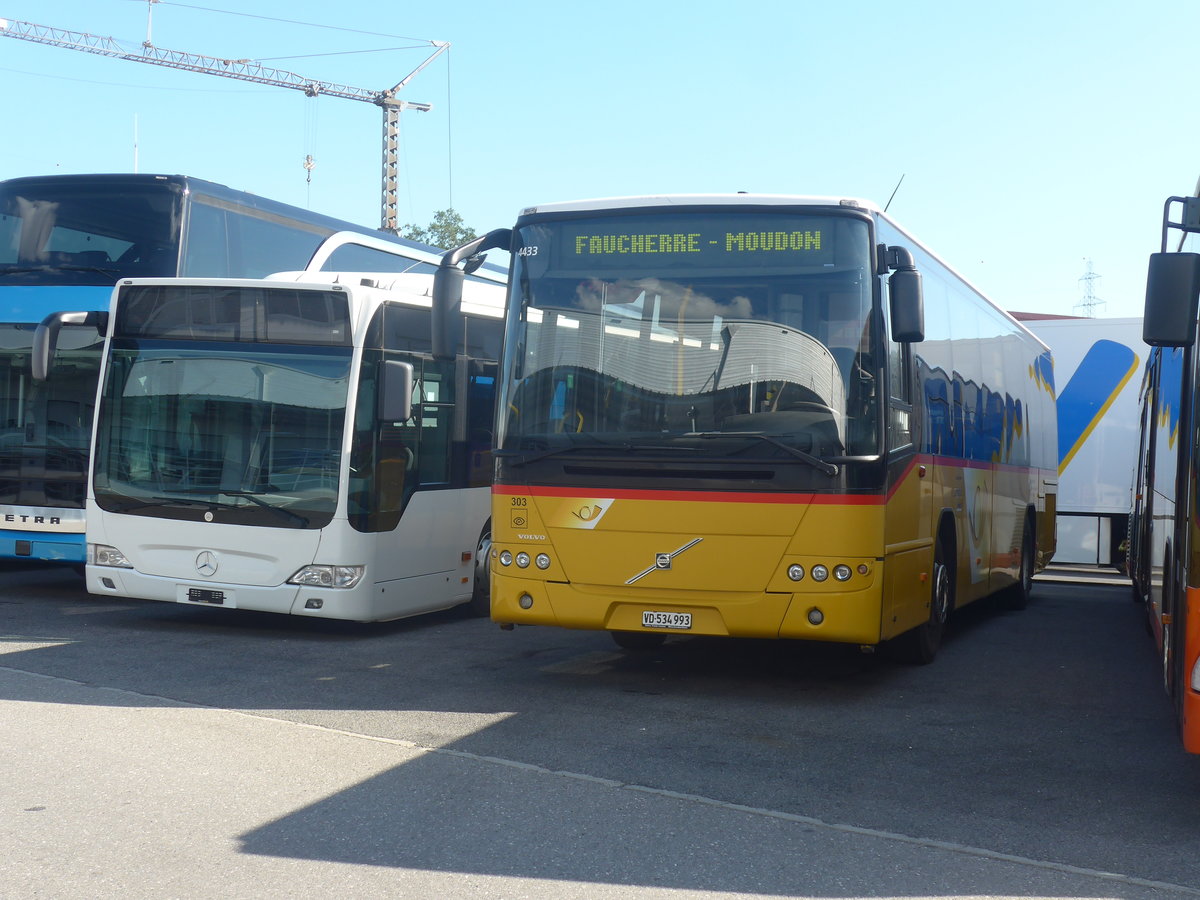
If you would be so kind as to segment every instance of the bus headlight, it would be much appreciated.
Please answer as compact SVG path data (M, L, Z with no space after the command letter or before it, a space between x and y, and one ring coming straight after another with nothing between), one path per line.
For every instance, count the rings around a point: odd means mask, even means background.
M288 583L314 587L347 589L355 587L361 579L365 571L365 566L308 565L297 571L292 577L288 579Z
M840 564L834 567L833 572L834 577L837 581L842 582L848 581L852 577L852 572L849 566L842 564Z
M108 545L88 543L86 551L86 562L91 565L111 567L133 568L132 564L119 549Z
M511 566L513 559L512 552L505 550L500 553L499 558L500 563L504 566Z
M515 558L516 564L519 568L526 568L530 563L530 555L523 551L517 553Z
M796 564L788 566L787 573L788 578L793 581L798 582L804 579L805 573L803 566Z
M535 564L539 570L545 570L549 568L551 564L551 560L548 554L540 553L535 559Z
M823 582L829 577L829 571L827 567L823 565L814 565L809 572L814 581Z

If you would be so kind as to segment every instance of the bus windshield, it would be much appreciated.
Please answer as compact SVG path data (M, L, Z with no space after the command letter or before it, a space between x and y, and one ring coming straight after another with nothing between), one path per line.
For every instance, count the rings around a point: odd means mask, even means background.
M870 231L867 222L853 215L720 211L682 216L661 213L535 221L518 228L512 281L514 319L506 345L507 392L499 437L501 451L515 461L560 449L619 452L687 449L690 457L794 458L875 454L879 446L876 383L881 362L873 310Z
M95 388L103 339L94 327L74 326L64 328L60 334L52 378L42 382L32 380L28 363L35 326L30 324L0 323L0 504L50 508L83 509L87 450L90 438Z
M102 510L192 519L212 511L220 522L317 528L329 523L335 508L350 365L349 349L254 347L214 343L199 347L164 343L113 348L102 402L106 411L103 430L98 436L93 489Z
M177 186L153 182L96 183L89 185L45 179L20 179L0 183L0 283L32 285L112 285L118 278L176 275L181 222L182 194Z
M93 484L97 505L107 511L242 524L319 528L329 523L335 510L352 354L347 297L343 292L262 287L166 285L124 287L118 301L101 404Z

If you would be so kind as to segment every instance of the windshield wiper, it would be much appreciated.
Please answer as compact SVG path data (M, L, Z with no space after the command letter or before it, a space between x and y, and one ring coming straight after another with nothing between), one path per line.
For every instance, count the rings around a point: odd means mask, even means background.
M223 506L221 504L187 498L155 496L145 499L138 499L125 497L114 494L111 498L106 496L106 500L113 500L120 504L119 512L128 512L134 510L166 504L173 504L189 506L218 507Z
M121 271L118 267L105 267L89 265L63 265L51 267L51 270L60 271L85 272L93 272L108 275Z
M0 275L17 274L28 274L38 272L60 272L64 271L79 272L92 272L110 276L120 271L120 267L104 267L89 265L46 265L36 266L6 265L0 264Z
M695 432L684 436L706 439L725 438L750 438L763 441L785 451L831 477L837 476L840 471L840 467L819 457L783 442L769 435L759 432Z
M251 491L218 489L217 493L229 496L242 497L261 507L289 520L297 523L302 527L306 527L308 523L308 518L285 508L275 506L265 501L255 493Z
M136 501L128 505L123 505L121 511L126 511L164 504L170 504L205 507L211 509L242 509L238 504L226 503L211 499L200 499L185 497L154 496L147 500ZM244 497L253 503L301 527L308 527L308 518L284 508L271 505L252 493L244 491L196 488L198 489L182 489L179 493L217 493L232 496Z
M536 451L507 450L501 449L494 450L492 455L509 461L510 466L523 466L543 459L561 454L584 450L616 450L628 452L639 448L628 442L616 444L602 441L592 436L594 443L582 444L573 444Z

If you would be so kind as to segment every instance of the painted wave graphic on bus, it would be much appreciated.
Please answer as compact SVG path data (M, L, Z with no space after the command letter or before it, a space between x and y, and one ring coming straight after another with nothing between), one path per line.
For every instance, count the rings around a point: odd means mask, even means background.
M1059 470L1060 475L1067 467L1136 372L1140 361L1136 353L1126 345L1102 338L1092 345L1067 383L1057 401Z
M1045 392L1051 397L1055 397L1055 386L1052 354L1048 351L1041 354L1030 367L1030 376L1041 390Z
M983 462L1028 464L1030 460L1027 430L1025 426L1026 412L1022 400L964 379L956 371L952 376L939 369L930 371L919 358L918 365L923 369L920 380L924 385L926 411L928 424L923 451L933 455Z
M1167 430L1169 447L1174 447L1178 435L1180 416L1180 395L1183 377L1183 350L1179 348L1168 349L1164 348L1160 351L1162 355L1159 373L1160 384L1159 393L1158 428Z

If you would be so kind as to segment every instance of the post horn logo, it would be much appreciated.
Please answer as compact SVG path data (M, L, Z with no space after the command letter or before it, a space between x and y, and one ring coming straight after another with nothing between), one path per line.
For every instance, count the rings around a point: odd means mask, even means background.
M572 515L583 522L592 522L598 519L604 513L604 508L597 504L583 505L579 510L572 510Z

